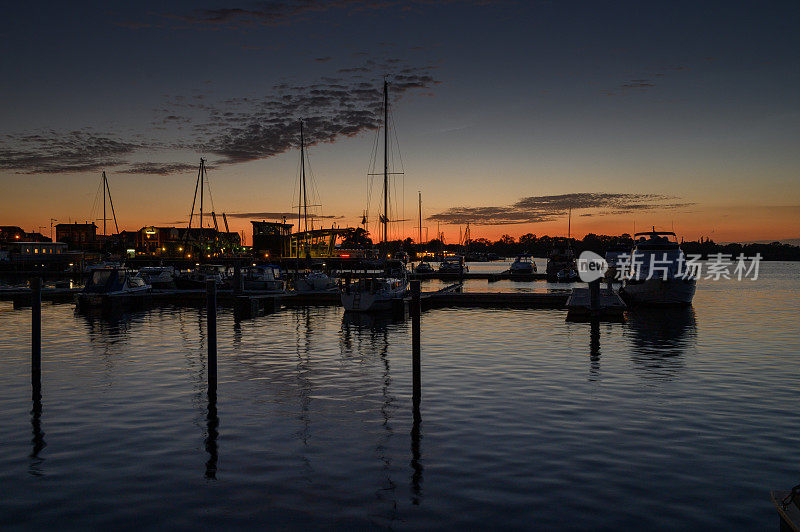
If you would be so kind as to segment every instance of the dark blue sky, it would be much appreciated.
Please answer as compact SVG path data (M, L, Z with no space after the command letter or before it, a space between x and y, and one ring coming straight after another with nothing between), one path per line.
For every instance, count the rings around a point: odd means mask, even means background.
M409 212L419 189L425 197L426 214L445 222L483 224L488 237L503 232L555 232L563 210L520 207L523 198L588 193L642 195L633 204L611 207L601 198L586 208L598 230L683 220L688 238L715 231L730 239L798 236L798 154L800 11L796 2L412 2L339 0L331 2L154 3L6 5L7 24L0 30L2 78L0 177L7 184L25 176L20 194L44 211L1 205L29 225L57 210L60 217L84 218L99 170L115 174L116 187L137 201L130 225L181 219L187 208L174 199L190 195L191 168L202 155L218 165L211 175L220 198L230 212L281 212L290 208L297 159L293 129L297 118L308 117L312 138L322 143L311 149L319 192L327 213L343 216L342 223L354 224L366 204L365 175L374 136L376 92L384 74L394 81L394 118L406 173L395 208ZM140 191L158 185L172 200L150 198ZM785 230L764 235L778 211ZM731 214L746 206L753 214L748 224ZM60 186L66 190L54 201L39 196Z

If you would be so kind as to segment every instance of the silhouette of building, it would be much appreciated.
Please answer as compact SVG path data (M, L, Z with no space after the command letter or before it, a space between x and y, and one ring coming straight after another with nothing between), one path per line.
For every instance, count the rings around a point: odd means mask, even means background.
M97 234L97 226L93 223L85 223L81 224L76 222L71 224L60 223L55 226L56 230L56 240L67 244L69 249L80 250L99 250L100 246L100 241Z
M51 242L50 238L45 236L37 232L26 233L21 227L15 226L0 226L0 243L21 242Z

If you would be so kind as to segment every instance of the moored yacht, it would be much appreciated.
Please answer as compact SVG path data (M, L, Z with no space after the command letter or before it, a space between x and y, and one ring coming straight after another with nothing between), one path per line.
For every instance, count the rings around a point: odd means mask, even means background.
M662 232L653 230L649 232L635 233L634 238L634 246L620 294L630 304L676 305L690 305L696 289L696 279L687 272L685 258L674 232Z
M324 270L324 264L313 266L311 271L307 273L303 276L298 278L294 285L297 292L318 292L331 291L336 289L338 285L338 278L328 275Z
M568 282L576 280L578 276L576 262L574 253L569 243L569 240L561 238L556 240L548 258L546 272L548 281L553 282Z
M177 275L175 281L178 289L205 289L207 279L214 279L218 287L223 285L226 281L228 277L226 267L222 265L206 264L202 264L197 266L194 270L185 271Z
M111 268L102 267L92 269L88 280L81 293L77 294L77 303L81 306L94 306L101 305L109 301L109 298L124 296L144 295L150 292L151 288L140 276L134 274L123 268Z
M243 271L243 284L245 290L282 291L285 289L284 281L280 279L280 267L271 265L254 265Z
M139 276L148 284L157 289L168 288L175 288L175 272L173 266L147 266L139 269Z
M452 256L450 257L444 257L440 263L438 271L441 273L465 273L469 271L469 269L464 260L464 257L460 256Z
M536 266L530 254L528 252L517 256L515 260L510 267L510 273L513 275L528 275L536 272L537 270Z
M395 301L403 299L406 295L407 279L403 277L395 277L382 276L378 277L367 277L359 279L352 284L348 283L342 288L341 298L342 304L346 311L359 312L369 312L391 310Z

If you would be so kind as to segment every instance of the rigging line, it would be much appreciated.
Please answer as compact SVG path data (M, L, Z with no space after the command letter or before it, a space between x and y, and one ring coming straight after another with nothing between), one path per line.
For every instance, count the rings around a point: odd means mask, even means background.
M97 212L97 206L99 202L99 198L100 198L102 194L103 185L102 178L101 181L97 188L93 203L90 212L89 220L95 221L95 216Z
M197 197L198 190L198 186L200 183L202 168L202 163L198 170L198 174L196 182L196 187L194 193L192 206L189 223L184 241L184 248L188 242L194 213Z
M215 207L209 179L208 175L208 171L206 166L204 166L205 174L205 181L208 189L209 197L211 201L212 207L212 212L216 212L216 208Z
M119 232L118 226L112 199L107 177L104 180L105 186L108 192L108 196L110 205L111 206L112 214L115 224L116 234L120 233Z

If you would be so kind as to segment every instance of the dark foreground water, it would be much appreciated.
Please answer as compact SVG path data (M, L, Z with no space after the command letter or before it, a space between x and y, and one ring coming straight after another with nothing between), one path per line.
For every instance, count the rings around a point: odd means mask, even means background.
M178 307L132 314L112 320L75 315L71 305L44 305L42 412L32 411L29 365L29 310L0 309L0 528L291 528L328 527L579 529L777 529L777 517L769 502L769 488L788 488L800 482L800 355L800 266L768 262L758 282L700 282L693 310L630 313L627 324L566 324L564 311L441 309L422 316L423 390L420 425L414 427L411 399L410 323L381 320L350 321L339 308L285 309L275 314L237 323L227 309L219 315L219 395L216 408L206 399L205 312Z

